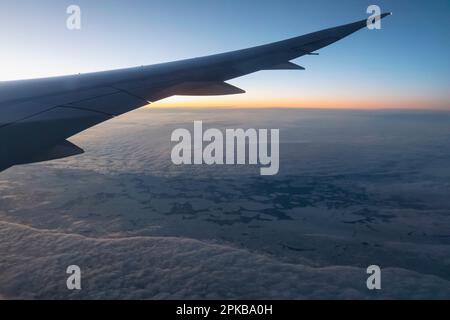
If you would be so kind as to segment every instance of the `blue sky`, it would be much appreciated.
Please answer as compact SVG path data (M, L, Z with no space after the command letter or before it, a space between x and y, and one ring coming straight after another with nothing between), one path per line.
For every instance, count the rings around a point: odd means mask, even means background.
M447 91L450 86L450 36L450 0L421 1L409 0L387 0L301 1L229 0L225 1L201 0L152 0L142 1L58 0L2 0L0 10L0 39L3 45L0 54L1 81L76 73L143 65L217 53L267 43L365 18L368 5L377 4L384 11L391 11L395 14L383 21L382 30L363 30L342 41L322 50L320 56L300 58L297 62L308 70L300 72L285 71L263 72L232 81L249 92L245 95L221 98L173 98L163 101L162 105L272 106L353 107L391 107L450 108L450 96ZM82 30L70 32L66 27L66 8L71 4L80 5L82 12Z

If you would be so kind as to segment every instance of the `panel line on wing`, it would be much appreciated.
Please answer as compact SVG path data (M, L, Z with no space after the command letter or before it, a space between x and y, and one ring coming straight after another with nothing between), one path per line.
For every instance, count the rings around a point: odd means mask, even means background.
M124 89L113 86L109 86L110 88L115 89L119 91L141 100L145 102L146 104L150 104L153 102L148 100L142 97L132 93Z
M84 111L88 111L93 112L104 115L111 117L115 117L115 115L104 112L89 108L85 107L82 107L70 105L62 105L57 107L72 109L75 109Z
M25 121L29 119L42 114L50 111L55 109L59 107L60 106L54 106L49 108L38 112L30 115L23 118L18 119L14 121L1 125L0 124L0 128L2 128L18 123L22 121Z
M28 120L28 119L46 112L52 111L54 109L61 106L61 104L58 104L54 103L56 104L51 104L48 108L29 115L22 118L18 118L10 122L2 124L0 124L0 128L2 128L18 122ZM110 96L118 93L120 90L115 88L111 88L109 89L114 89L119 91L113 93L105 94L98 95L83 99L74 101L69 103L80 103L84 101L87 101L99 98L104 97ZM45 96L38 98L40 99L49 98L53 96L51 95L47 96ZM33 101L32 99L29 99L22 102L25 103L28 101ZM36 104L38 104L40 100L37 100ZM67 106L67 103L63 104ZM89 111L93 111L95 110L91 110Z

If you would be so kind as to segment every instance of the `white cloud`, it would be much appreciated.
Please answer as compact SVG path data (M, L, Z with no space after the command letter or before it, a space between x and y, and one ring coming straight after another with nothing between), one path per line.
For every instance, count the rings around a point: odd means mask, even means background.
M402 269L383 269L382 291L376 293L368 291L365 286L366 275L364 269L352 267L313 268L300 265L283 263L262 255L239 249L182 238L141 237L116 239L97 239L48 231L42 231L12 223L0 223L0 249L2 256L0 287L4 295L20 298L58 298L116 299L217 298L281 298L294 299L317 298L450 298L450 283L435 276L428 276ZM82 292L69 292L65 286L65 268L73 263L82 268Z

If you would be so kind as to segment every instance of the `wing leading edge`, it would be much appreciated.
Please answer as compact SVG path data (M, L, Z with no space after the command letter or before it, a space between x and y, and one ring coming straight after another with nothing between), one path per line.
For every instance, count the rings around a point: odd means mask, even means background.
M122 114L156 101L175 95L191 95L195 96L241 94L246 92L231 85L225 81L263 70L305 70L290 61L305 55L315 54L315 51L334 43L367 26L367 19L356 22L261 46L216 55L142 67L70 76L6 82L0 84L0 171L14 165L44 161L80 154L84 151L70 143L66 139L88 128ZM391 15L385 12L380 18Z

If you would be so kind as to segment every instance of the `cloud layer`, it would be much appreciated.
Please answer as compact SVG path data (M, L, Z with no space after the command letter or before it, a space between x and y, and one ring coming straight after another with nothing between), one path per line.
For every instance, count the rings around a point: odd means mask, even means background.
M450 282L434 276L423 275L403 269L383 269L382 285L384 289L379 292L371 292L365 287L366 275L363 269L350 267L311 268L302 265L281 263L263 255L232 247L179 238L140 237L121 239L98 239L34 229L16 224L0 223L0 249L2 256L0 286L2 294L10 297L32 299L50 298L129 299L165 299L169 298L184 299L201 298L212 299L233 298L318 299L355 298L359 299L374 298L450 298ZM65 269L74 263L82 268L82 291L76 292L67 290Z
M449 115L430 113L389 113L274 110L194 111L157 111L141 110L77 136L73 141L88 150L85 155L53 162L13 168L0 174L0 298L147 299L184 298L362 298L450 298L450 199L448 138L450 134ZM249 167L176 167L170 163L170 133L172 129L192 126L192 120L202 120L211 128L281 128L281 171L279 176L268 178L259 177L258 169ZM381 293L367 291L365 268L372 264L379 264L383 269ZM66 289L66 267L73 264L79 265L83 271L82 292L72 292Z

